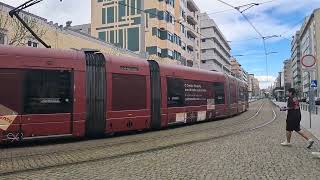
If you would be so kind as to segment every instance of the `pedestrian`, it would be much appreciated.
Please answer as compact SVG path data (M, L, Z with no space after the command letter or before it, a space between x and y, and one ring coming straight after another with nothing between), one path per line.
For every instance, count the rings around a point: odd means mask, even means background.
M291 145L291 141L292 131L295 131L300 135L306 140L307 140L307 148L311 148L314 143L314 140L313 140L307 136L305 132L302 131L300 127L301 115L300 107L299 102L296 96L296 92L294 88L289 88L288 91L288 95L289 97L287 103L287 107L284 107L279 110L285 111L289 111L287 112L286 127L286 141L280 144L284 146L289 146Z

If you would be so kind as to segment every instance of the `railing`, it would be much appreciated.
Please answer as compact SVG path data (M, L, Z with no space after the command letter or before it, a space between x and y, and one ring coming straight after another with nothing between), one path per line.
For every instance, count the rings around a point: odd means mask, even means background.
M302 111L306 111L309 112L309 104L305 103L301 103L300 106ZM315 106L315 109L310 113L318 115L319 111L320 106L319 108L319 106Z

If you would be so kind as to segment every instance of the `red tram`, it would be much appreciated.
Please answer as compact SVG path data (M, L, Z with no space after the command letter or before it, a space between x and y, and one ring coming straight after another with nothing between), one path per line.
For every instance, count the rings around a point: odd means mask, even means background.
M179 66L160 64L155 61L148 61L140 59L113 56L96 52L90 52L50 49L24 48L17 48L6 46L0 46L0 142L29 140L29 139L65 136L84 137L97 137L109 133L148 129L161 129L177 123L190 123L232 116L246 111L248 106L247 84L230 76L220 73Z

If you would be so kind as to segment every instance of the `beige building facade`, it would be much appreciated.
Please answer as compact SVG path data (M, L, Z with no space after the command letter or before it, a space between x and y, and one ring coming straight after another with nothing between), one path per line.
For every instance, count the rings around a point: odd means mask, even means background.
M248 77L248 88L249 98L260 96L260 91L259 80L253 76L255 75L253 74L249 74Z
M249 74L243 69L241 64L236 60L238 59L232 58L231 59L231 74L241 80L247 83L248 83Z
M97 38L91 36L86 33L75 30L69 27L70 24L66 26L59 25L52 22L48 22L47 20L43 18L30 13L24 12L19 13L23 18L27 19L29 24L31 24L32 28L36 33L40 35L44 42L51 46L52 48L71 49L75 49L79 50L84 49L91 49L98 50L102 52L117 55L135 57L144 57L139 54L128 50L118 48L111 44L102 41ZM17 33L27 32L23 26L17 20L12 18L8 15L9 11L13 9L13 7L6 4L0 2L0 17L3 21L0 21L0 44L10 45L17 46L28 46L38 48L44 48L44 46L35 39L30 33L26 33L26 37L20 37L17 41Z
M196 4L191 0L114 0L91 0L91 35L100 39L100 40L108 42L122 48L148 55L148 59L154 59L160 62L176 64L180 64L192 67L200 67L200 20L199 15L200 11Z

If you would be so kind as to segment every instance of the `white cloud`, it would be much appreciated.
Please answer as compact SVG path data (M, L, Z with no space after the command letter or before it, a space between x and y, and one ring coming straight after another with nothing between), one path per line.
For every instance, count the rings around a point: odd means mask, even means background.
M255 79L256 77L259 81L260 89L265 89L272 85L273 83L276 79L276 77L272 76L255 76Z
M277 0L270 3L263 4L252 8L244 12L249 18L252 23L256 26L259 32L265 36L272 35L279 35L286 31L285 37L289 38L300 27L296 25L293 26L287 23L281 21L276 17L287 15L291 13L304 12L307 16L315 8L320 6L320 0L302 0ZM240 13L235 10L231 11L232 10L222 13L212 14L211 16L217 23L224 34L228 40L237 41L259 36L247 22L243 18ZM201 9L206 12L217 12L231 8L226 5L217 1L207 0L195 0ZM237 6L249 3L252 3L252 0L223 0L226 2L234 6ZM265 0L256 0L255 3L267 2ZM261 45L261 43L258 39L253 42ZM248 42L244 42L238 44L244 44ZM280 38L276 39L279 40Z
M29 12L45 18L49 21L53 21L56 23L62 24L64 25L69 20L73 21L73 25L80 24L90 23L91 19L91 1L89 0L82 0L79 2L80 0L63 0L61 3L60 0L46 0L44 1L39 3L25 10ZM25 0L1 0L1 2L8 4L12 6L17 7L27 1Z

